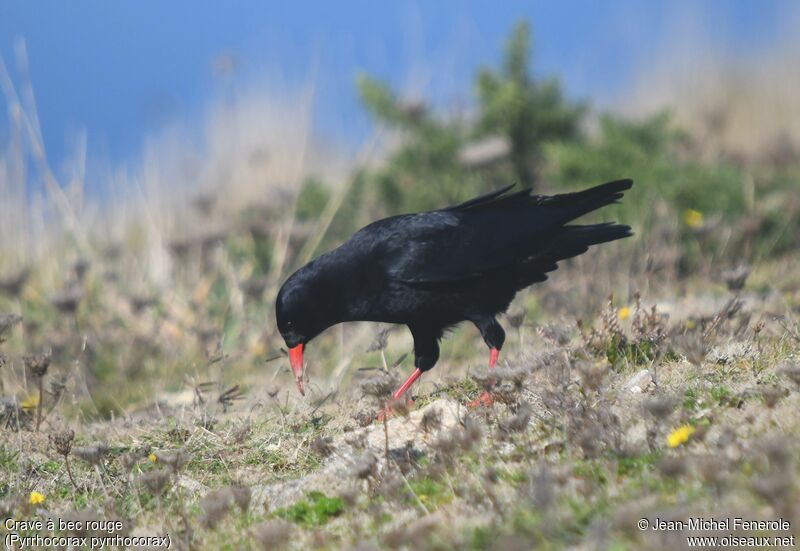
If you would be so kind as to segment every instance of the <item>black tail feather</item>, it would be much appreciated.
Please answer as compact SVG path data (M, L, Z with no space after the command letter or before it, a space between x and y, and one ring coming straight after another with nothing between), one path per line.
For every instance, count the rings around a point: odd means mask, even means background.
M483 210L487 209L498 210L510 207L515 208L522 208L526 206L544 206L564 210L563 223L573 220L583 215L607 205L614 203L623 197L623 192L631 188L634 183L629 179L622 179L599 185L582 191L549 196L533 195L531 189L527 188L511 193L514 185L508 186L450 207L444 210Z
M592 225L579 225L565 226L560 234L554 237L549 247L544 251L522 262L516 283L517 291L525 288L534 283L543 281L547 279L547 273L556 270L558 266L557 262L578 256L586 252L590 246L625 238L633 235L630 226L617 224L612 222Z
M633 235L630 226L613 223L608 223L588 225L579 225L565 226L560 234L553 240L552 244L548 249L548 256L554 260L561 260L573 257L587 251L590 246L625 238Z
M583 215L616 202L623 197L623 192L631 188L634 183L629 178L606 183L580 192L555 195L541 198L540 205L562 209L566 210L567 221L576 219Z

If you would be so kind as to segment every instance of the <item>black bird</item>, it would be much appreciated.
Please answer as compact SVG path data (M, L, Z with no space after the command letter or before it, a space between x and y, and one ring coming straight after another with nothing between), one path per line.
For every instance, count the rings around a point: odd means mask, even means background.
M466 320L475 324L490 350L489 367L494 366L506 335L495 317L506 310L518 291L547 279L547 273L557 269L557 262L585 253L589 246L631 236L630 226L612 223L573 225L568 222L618 200L633 184L626 178L579 192L547 196L532 194L530 188L511 193L512 185L454 206L429 212L399 215L379 220L359 230L346 243L306 264L287 279L276 297L276 322L289 350L290 361L299 391L303 394L303 351L305 344L330 326L347 321L372 321L407 325L414 339L415 370L393 395L397 400L422 373L433 368L439 357L439 341L447 328Z

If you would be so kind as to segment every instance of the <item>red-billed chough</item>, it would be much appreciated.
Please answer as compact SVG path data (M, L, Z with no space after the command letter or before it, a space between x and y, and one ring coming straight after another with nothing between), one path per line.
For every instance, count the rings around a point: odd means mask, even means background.
M570 225L574 219L617 201L633 184L626 178L579 192L549 196L534 195L529 188L510 194L512 186L436 211L394 216L368 224L339 247L311 261L289 277L278 293L276 307L277 326L289 349L290 361L299 391L303 394L303 351L305 344L330 326L347 321L369 321L408 325L414 340L415 370L393 395L397 400L422 373L434 367L439 357L439 341L447 328L467 320L475 324L490 350L489 366L493 368L506 335L494 317L505 311L518 291L547 279L547 273L557 269L557 262L585 253L589 246L631 236L630 226L614 224Z

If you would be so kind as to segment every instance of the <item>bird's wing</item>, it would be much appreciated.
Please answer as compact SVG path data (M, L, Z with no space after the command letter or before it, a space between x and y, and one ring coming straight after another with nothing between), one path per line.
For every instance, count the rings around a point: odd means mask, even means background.
M457 205L443 209L441 210L452 211L464 210L472 208L477 208L483 205L486 205L495 201L513 188L516 184L512 184L505 187L485 194L466 201ZM523 190L524 193L530 190Z
M576 193L551 196L532 195L528 189L509 194L510 187L477 198L453 207L431 212L395 217L376 229L382 234L383 247L380 261L389 278L410 283L429 283L466 280L514 266L541 253L547 252L550 259L562 256L558 251L552 251L552 244L560 242L557 238L564 230L564 224L592 210L616 201L631 184L627 179Z

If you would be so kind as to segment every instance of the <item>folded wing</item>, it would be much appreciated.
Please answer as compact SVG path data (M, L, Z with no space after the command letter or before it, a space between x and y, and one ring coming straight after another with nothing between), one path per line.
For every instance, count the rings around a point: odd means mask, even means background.
M590 245L630 236L630 227L616 224L566 225L571 221L587 213L617 201L632 184L631 180L618 180L580 192L550 196L533 195L529 189L511 193L508 187L442 210L398 217L395 223L383 228L389 245L382 256L382 263L389 278L410 283L432 283L464 280L483 276L501 270L517 270L521 287L545 278L544 273L556 268L555 262L584 253Z

